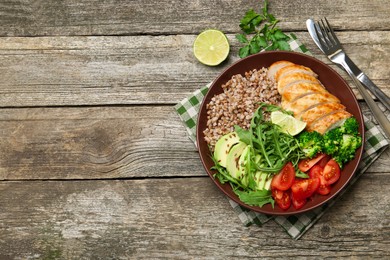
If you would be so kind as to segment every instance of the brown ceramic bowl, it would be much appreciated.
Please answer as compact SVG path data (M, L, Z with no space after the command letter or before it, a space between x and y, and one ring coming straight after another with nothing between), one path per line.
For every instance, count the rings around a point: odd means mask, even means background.
M282 210L275 204L274 208L269 204L262 207L250 206L240 201L233 191L229 184L221 184L218 180L213 177L215 171L209 169L214 165L210 156L211 154L208 146L204 139L203 131L206 129L207 116L206 111L206 104L208 104L213 96L222 92L221 85L225 83L235 74L242 74L253 69L259 69L263 67L268 67L274 62L281 60L285 60L306 66L310 68L319 75L319 80L322 82L329 92L338 97L346 107L348 111L356 117L359 123L359 130L362 135L364 142L364 132L363 117L356 98L346 81L333 69L324 63L310 56L294 52L276 51L269 51L253 55L240 60L233 64L219 75L213 82L201 105L197 125L197 141L200 157L206 171L218 188L223 192L231 199L242 206L260 213L275 215L288 215L302 213L313 209L322 205L339 193L350 180L356 170L362 155L363 147L359 148L356 153L355 159L351 161L343 167L340 179L332 186L330 195L325 196L319 195L315 195L307 202L303 208L297 210L292 206L287 210Z

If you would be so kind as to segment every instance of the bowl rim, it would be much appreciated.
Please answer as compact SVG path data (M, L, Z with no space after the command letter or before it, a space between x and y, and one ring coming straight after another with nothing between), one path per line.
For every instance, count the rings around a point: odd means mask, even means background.
M269 215L284 216L299 214L318 208L337 196L348 185L355 174L362 157L365 138L364 124L363 115L356 97L351 88L344 78L341 75L328 65L312 56L302 53L290 51L280 51L267 51L252 55L236 61L223 70L212 82L200 105L197 121L196 130L196 136L197 148L202 164L208 175L214 183L227 197L243 207L257 212ZM362 139L362 145L356 152L355 158L347 164L353 163L350 174L338 189L338 190L319 199L319 203L309 206L305 205L303 208L296 210L291 206L289 210L282 210L277 207L271 210L270 210L265 207L251 206L244 203L233 193L230 185L226 184L221 184L213 175L217 171L207 168L207 160L206 155L202 153L201 149L204 149L205 142L203 132L204 128L200 129L201 121L203 118L201 115L211 97L213 89L219 87L215 85L228 72L243 63L263 57L272 56L272 55L283 56L287 56L282 60L291 60L291 57L296 57L293 59L302 59L327 69L342 85L346 87L345 91L352 97L352 104L355 105L355 112L354 116L359 121L359 129ZM210 158L210 149L207 155ZM257 67L259 70L262 66ZM216 93L223 93L220 91Z

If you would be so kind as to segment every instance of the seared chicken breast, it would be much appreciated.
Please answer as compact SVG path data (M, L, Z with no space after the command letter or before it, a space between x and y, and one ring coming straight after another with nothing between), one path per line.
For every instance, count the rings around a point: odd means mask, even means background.
M297 73L288 74L280 78L278 82L277 83L278 92L283 95L284 89L285 89L289 86L296 83L317 83L322 85L318 79L312 75L305 73L301 72L297 72Z
M282 98L281 105L283 109L293 112L294 117L307 123L305 128L309 131L316 131L322 134L336 126L341 125L347 118L352 116L340 102L338 98L327 91L325 87L318 79L318 75L309 68L304 66L285 61L278 61L271 65L267 75L277 83L278 91Z
M294 116L299 114L302 113L308 109L313 108L313 107L326 102L331 102L340 103L340 102L338 98L329 93L311 93L295 100L295 101L291 102L285 101L282 97L282 108L286 110L294 112Z
M268 69L267 75L269 79L275 80L275 75L278 70L284 67L289 65L293 65L294 63L287 61L285 61L281 60L283 61L278 61L273 63Z
M287 102L292 102L305 95L307 95L313 93L321 93L328 94L327 90L320 84L318 83L313 83L297 82L299 83L292 84L286 87L283 92L283 100Z
M296 115L296 118L305 122L307 122L307 124L310 124L320 118L326 115L336 111L345 110L345 106L343 104L339 103L331 102L327 102L329 103L325 103L319 104L309 109L308 109L301 113Z
M339 110L339 111L332 113L318 119L309 125L307 129L309 131L316 131L322 134L323 134L331 129L340 125L348 118L352 116L348 111L344 110Z
M295 64L291 64L293 65L288 65L281 68L276 71L275 76L275 81L278 82L282 79L281 78L287 75L290 75L294 73L304 73L310 75L314 77L317 77L317 74L313 72L310 68L303 66Z

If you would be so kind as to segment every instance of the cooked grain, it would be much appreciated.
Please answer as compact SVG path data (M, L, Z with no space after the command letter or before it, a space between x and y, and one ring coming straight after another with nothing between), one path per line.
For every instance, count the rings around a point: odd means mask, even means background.
M267 68L262 68L259 70L255 69L251 71L246 72L244 76L240 74L234 75L227 83L222 85L223 93L214 96L206 106L207 110L207 128L203 131L205 140L213 150L217 141L221 136L230 132L234 131L234 125L238 125L245 129L249 128L251 119L260 102L265 102L279 106L281 98L278 92L275 82L267 78Z

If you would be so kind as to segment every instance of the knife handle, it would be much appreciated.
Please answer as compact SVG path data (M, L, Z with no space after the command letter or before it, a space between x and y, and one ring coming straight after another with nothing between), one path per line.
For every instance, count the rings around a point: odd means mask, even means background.
M349 68L353 75L349 75L352 77L355 77L360 81L362 85L368 89L373 95L377 97L388 110L390 110L390 98L378 87L372 82L368 76L359 69L347 55L345 55L345 63Z
M390 123L385 115L379 107L375 102L369 93L364 87L362 83L357 79L348 65L344 62L343 61L340 65L346 70L349 75L353 80L363 98L364 99L371 110L373 115L377 120L379 124L382 128L387 138L390 138Z
M375 85L366 74L362 73L361 74L357 76L357 79L372 92L372 94L376 96L383 104L386 108L390 110L390 98Z

